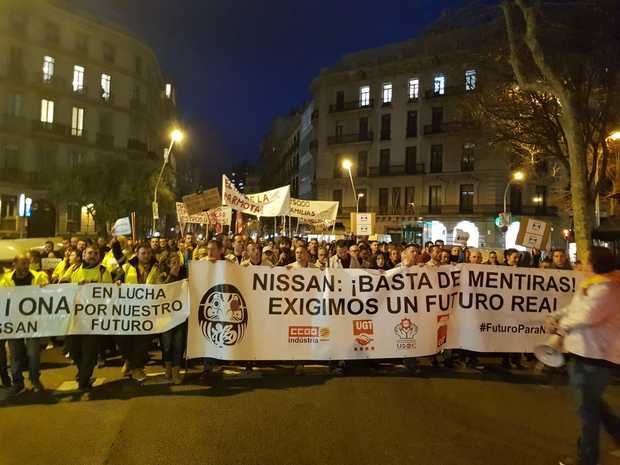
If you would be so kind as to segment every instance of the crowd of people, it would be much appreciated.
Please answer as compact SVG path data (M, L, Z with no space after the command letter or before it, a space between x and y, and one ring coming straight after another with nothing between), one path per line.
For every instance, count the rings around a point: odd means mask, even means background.
M109 283L152 284L167 283L186 278L189 264L193 260L219 261L226 260L241 266L262 266L296 268L361 268L379 270L415 266L436 266L459 263L483 264L570 270L571 265L564 250L554 250L544 257L539 251L525 252L509 249L500 254L491 250L484 261L481 250L455 245L447 248L442 241L428 242L424 245L381 243L374 241L339 240L334 242L281 237L274 241L257 241L239 233L233 236L221 235L208 240L197 239L193 234L187 234L180 241L159 237L134 242L126 237L93 240L73 237L64 241L60 250L56 250L54 243L47 241L41 251L35 250L15 258L13 268L5 271L0 280L0 287L65 283ZM63 351L76 364L79 389L90 390L94 367L104 365L107 356L118 351L123 359L122 374L142 382L146 377L144 369L154 339L149 336L108 336L78 335L64 338ZM40 352L43 341L39 339L12 339L0 342L0 380L15 396L25 390L23 372L28 371L33 391L44 390L40 377ZM166 376L174 384L182 383L181 369L184 357L187 322L158 337ZM463 351L445 351L439 356L433 357L433 365L449 367L462 363L478 371L485 370L475 353ZM503 354L502 361L504 368L524 369L522 354ZM42 258L61 258L54 270L43 270ZM403 360L408 369L417 373L419 369L415 357ZM343 361L330 364L333 374L341 374L346 365ZM208 359L204 364L206 373L218 370L218 362ZM6 348L7 344L10 350L10 377Z

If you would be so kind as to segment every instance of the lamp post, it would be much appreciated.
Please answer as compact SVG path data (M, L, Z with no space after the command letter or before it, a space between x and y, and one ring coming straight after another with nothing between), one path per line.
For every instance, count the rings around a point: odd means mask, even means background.
M356 205L356 213L359 213L358 209L359 207L359 198L357 193L352 175L352 171L351 170L352 166L352 162L348 159L344 159L342 162L342 168L348 171L349 176L352 188L355 201Z
M360 199L364 197L366 195L363 193L358 193L356 199L356 212L359 213L359 203Z
M515 171L512 175L506 186L504 193L502 229L505 233L507 230L509 225L508 222L508 212L507 210L508 196L511 187L514 182L522 182L525 178L525 174L521 171Z
M175 143L180 142L183 138L183 133L178 129L174 129L170 134L170 143L169 147L165 150L164 155L164 160L154 189L154 193L152 206L153 220L153 234L157 228L157 220L159 219L158 204L158 191L163 175L165 168L168 163L170 159L171 153Z

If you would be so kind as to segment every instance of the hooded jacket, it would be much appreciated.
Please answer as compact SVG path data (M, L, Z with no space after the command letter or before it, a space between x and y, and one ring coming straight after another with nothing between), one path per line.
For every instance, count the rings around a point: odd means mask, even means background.
M565 349L569 352L583 357L607 360L616 364L620 364L620 311L617 305L620 301L620 271L615 271L610 273L594 275L584 280L575 294L570 304L555 315L560 327L568 333L564 341Z

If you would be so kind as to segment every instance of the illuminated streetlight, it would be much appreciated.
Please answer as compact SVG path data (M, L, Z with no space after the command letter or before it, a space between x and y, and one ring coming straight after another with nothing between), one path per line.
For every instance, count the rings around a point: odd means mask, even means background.
M174 129L171 133L170 135L171 141L173 141L175 143L181 142L184 136L183 132L182 131L178 129Z
M165 149L164 156L164 160L155 186L154 191L154 199L152 205L153 227L153 233L155 233L157 226L157 221L159 218L158 204L157 200L158 194L158 190L165 168L169 161L172 151L174 144L182 141L184 136L183 132L180 129L176 128L171 131L170 136L170 143L169 148Z
M537 204L542 204L543 200L543 197L541 196L537 196L532 199L533 202Z
M620 131L616 131L612 133L611 133L608 138L609 139L615 142L618 141L620 141Z
M343 159L341 164L343 169L347 170L349 175L350 180L356 205L356 213L359 213L359 198L357 193L352 175L352 171L351 169L353 165L353 163L348 159Z
M502 219L502 231L506 232L510 223L509 218L509 213L507 210L507 201L511 186L513 182L520 182L525 179L525 175L523 171L517 171L512 173L511 177L506 186L504 194L504 201Z

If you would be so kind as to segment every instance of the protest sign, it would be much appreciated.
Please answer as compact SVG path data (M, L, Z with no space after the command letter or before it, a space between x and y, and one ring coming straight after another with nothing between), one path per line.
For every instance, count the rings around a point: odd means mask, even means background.
M197 214L191 215L188 214L184 203L178 202L177 201L176 206L178 220L181 225L188 223L197 224L205 224L209 223L209 217L206 212L202 212Z
M227 205L240 212L250 214L256 216L271 217L285 215L289 215L290 203L290 186L286 186L255 194L250 194L246 195L238 191L237 189L227 176L222 175L222 205Z
M311 360L414 357L434 354L443 348L459 348L493 352L530 352L547 337L542 326L544 318L568 303L574 293L579 275L569 272L473 265L398 268L382 273L370 270L338 269L317 270L256 267L240 268L228 263L195 262L190 269L190 297L191 305L188 339L189 357L212 357L229 360Z
M62 260L61 258L42 258L41 261L41 268L43 271L54 270L56 267Z
M332 223L336 220L339 206L339 202L335 201L315 201L291 198L290 201L290 216L298 218L308 223L328 222Z
M550 233L550 225L543 221L532 218L523 218L520 223L520 226L515 243L527 248L546 249L549 243Z
M221 203L221 199L218 188L216 187L200 193L186 195L182 197L183 203L185 206L187 213L190 215L198 214L204 211L218 207Z
M116 220L114 224L111 229L112 235L120 236L123 235L132 235L132 228L131 223L129 217L124 217Z
M6 288L0 288L0 339L42 337L81 334L140 335L156 334L167 331L185 321L188 314L188 304L187 279L170 284L156 285L72 284L49 285L43 288L36 286L22 286Z

